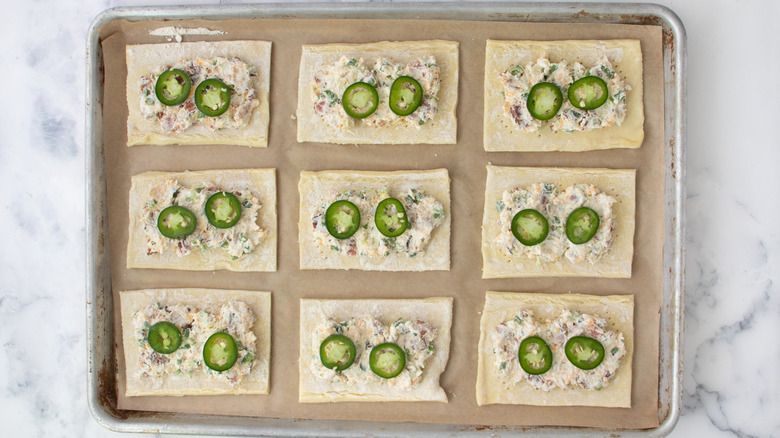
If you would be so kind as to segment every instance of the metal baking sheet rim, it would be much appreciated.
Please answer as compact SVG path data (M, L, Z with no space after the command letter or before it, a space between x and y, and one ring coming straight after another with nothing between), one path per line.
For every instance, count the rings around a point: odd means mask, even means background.
M685 200L686 65L687 61L685 28L679 18L671 9L655 4L562 3L463 3L413 4L377 3L341 4L281 4L140 8L117 8L106 10L93 20L87 38L86 135L85 171L86 175L86 295L87 311L88 399L90 410L98 423L111 430L126 432L172 433L186 434L350 437L369 435L379 437L406 436L411 433L421 437L460 436L579 436L583 434L608 437L665 436L672 431L679 417L682 391L685 251L684 244ZM379 18L465 20L489 21L610 23L658 25L663 27L665 103L665 169L666 230L663 265L666 270L660 332L659 427L645 430L607 430L582 428L365 422L340 422L276 418L210 416L117 410L115 381L116 363L114 344L111 284L107 260L107 227L105 201L105 175L101 144L102 124L102 55L99 40L99 28L114 20L122 19L133 21L149 19L185 20L199 18L220 19L287 18Z

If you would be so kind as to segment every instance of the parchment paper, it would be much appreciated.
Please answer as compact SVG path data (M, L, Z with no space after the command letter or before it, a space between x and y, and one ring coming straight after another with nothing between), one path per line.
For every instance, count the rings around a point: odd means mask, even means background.
M148 30L166 26L172 22L111 22L101 30L105 75L103 135L109 215L109 251L115 310L118 316L117 291L126 289L182 287L265 290L273 292L271 390L268 396L125 397L125 364L121 353L117 355L118 405L120 409L288 418L431 422L482 425L564 425L612 428L650 428L658 425L658 374L659 316L662 293L662 250L664 237L663 160L663 89L661 28L653 26L434 21L344 20L277 20L212 21L200 20L177 22L176 26L203 27L226 32L218 36L185 36L185 41L257 39L272 41L271 121L268 148L261 150L235 146L126 146L125 44L165 42L165 37L151 37ZM585 39L640 38L645 66L645 142L639 150L611 150L581 153L487 153L482 146L482 91L486 39ZM635 294L636 355L634 360L632 409L571 407L477 406L475 397L476 361L480 314L486 290L558 293ZM634 267L632 279L481 279L480 230L487 162L499 165L637 168L637 212ZM460 77L458 107L458 140L456 145L351 145L297 144L295 115L297 75L302 43L355 42L390 40L419 40L435 38L460 41ZM299 404L297 382L299 298L414 298L430 296L454 296L454 312L450 361L441 381L450 403L377 403ZM298 200L297 187L300 170L346 169L367 170L429 169L447 167L452 181L452 270L448 272L398 273L343 271L299 271L297 235ZM186 272L164 270L125 269L130 175L149 170L175 171L248 167L277 167L279 226L278 273ZM122 351L119 317L115 329L117 353Z

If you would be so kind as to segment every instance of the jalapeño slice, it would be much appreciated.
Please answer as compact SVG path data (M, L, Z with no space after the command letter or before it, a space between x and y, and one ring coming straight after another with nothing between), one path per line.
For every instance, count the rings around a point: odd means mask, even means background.
M405 209L400 201L395 198L386 198L378 204L375 216L375 223L380 233L388 237L396 237L402 234L408 228L408 221Z
M549 225L547 220L539 211L532 209L524 209L517 213L513 218L511 225L511 230L514 236L525 246L533 246L538 244L545 240L549 232Z
M533 336L524 339L520 345L518 355L520 364L523 370L530 374L535 375L544 374L551 368L553 359L551 350L547 343L541 337Z
M600 221L598 214L593 210L587 207L580 207L571 212L567 219L566 226L566 233L569 240L575 244L583 244L591 240L595 235L599 227Z
M350 367L356 358L356 348L352 340L343 335L334 334L326 338L320 345L320 358L322 363L326 368L339 371L342 371Z
M377 109L379 102L379 98L378 93L375 87L369 84L362 82L356 82L349 86L342 95L342 105L346 113L351 117L361 119L373 114Z
M159 76L155 85L155 93L159 101L165 105L170 106L178 105L188 98L191 87L191 81L189 77L184 71L177 69L172 69L164 72Z
M399 76L393 83L390 90L389 99L389 108L396 114L402 116L410 115L420 106L423 95L423 89L419 82L413 78L408 76Z
M158 229L163 236L174 239L186 237L195 230L197 223L195 215L189 210L183 207L174 205L166 208L160 212L157 222Z
M157 352L163 354L170 354L176 351L182 344L182 336L180 330L172 323L166 321L162 321L152 325L149 329L147 339L152 349Z
M593 110L603 105L606 101L609 94L608 87L604 80L596 76L587 76L576 81L568 88L568 98L572 105L580 109L587 110Z
M406 356L403 350L397 345L393 343L384 343L376 346L371 350L369 357L369 364L372 371L379 376L387 379L392 378L400 374L405 367L406 360Z
M549 82L540 82L533 86L529 93L527 101L527 107L531 115L538 120L548 120L555 116L562 106L563 100L563 96L561 91L557 85Z
M218 332L210 336L204 345L203 350L203 358L206 365L212 370L220 372L230 369L235 363L238 357L238 353L236 344L232 336L224 332Z
M203 80L196 88L194 98L197 109L207 116L215 117L220 115L228 110L230 103L230 89L225 83L218 79L214 78Z
M597 340L589 337L581 336L575 336L568 340L565 346L565 353L569 361L575 366L584 370L590 370L597 367L603 361L605 354L604 346Z
M332 236L338 239L346 239L350 237L356 232L360 225L360 213L358 209L354 204L347 200L340 200L331 204L326 211L325 216L325 224L328 231Z
M235 225L241 217L241 204L238 198L231 193L225 192L219 192L210 196L205 205L205 213L209 222L214 226L218 228L229 228Z

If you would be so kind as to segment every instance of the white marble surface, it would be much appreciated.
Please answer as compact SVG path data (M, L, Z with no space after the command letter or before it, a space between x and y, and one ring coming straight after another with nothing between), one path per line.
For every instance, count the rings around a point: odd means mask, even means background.
M778 75L780 68L780 3L773 1L661 0L682 18L688 33L687 234L687 277L684 390L682 415L672 437L780 437L780 291L778 278L780 250L779 228L780 142L776 133L780 121ZM91 19L108 7L144 5L149 0L81 0L47 1L7 0L3 4L3 37L0 64L9 71L4 77L5 104L0 119L0 186L5 188L0 199L0 228L8 233L0 253L0 428L10 436L119 437L95 423L87 407L85 324L84 114L85 36Z

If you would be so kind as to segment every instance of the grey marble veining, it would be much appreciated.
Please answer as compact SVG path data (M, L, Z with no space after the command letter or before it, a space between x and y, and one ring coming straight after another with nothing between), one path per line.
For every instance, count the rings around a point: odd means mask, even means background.
M682 416L672 437L780 437L780 350L779 231L780 142L775 132L780 121L780 87L775 86L780 65L779 4L773 1L664 0L682 19L688 32L687 237L687 277L684 390ZM84 135L85 39L90 20L107 7L147 5L143 0L26 1L12 0L4 4L4 28L0 64L6 67L3 115L0 119L0 185L5 189L0 197L0 227L7 232L0 253L0 427L7 436L82 437L127 437L104 429L90 416L86 398L84 239ZM167 1L154 4L176 4L184 1Z

